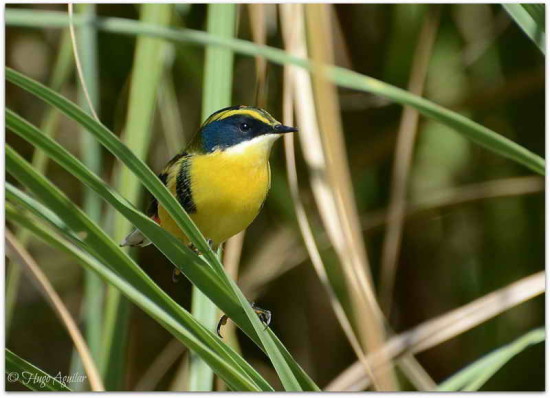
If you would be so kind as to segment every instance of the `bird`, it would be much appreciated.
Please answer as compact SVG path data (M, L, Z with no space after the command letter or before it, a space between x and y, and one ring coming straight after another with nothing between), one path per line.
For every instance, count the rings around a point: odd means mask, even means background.
M298 132L295 127L283 125L263 109L251 106L239 105L221 109L215 112L204 121L188 146L184 150L173 156L158 176L161 181L178 200L198 228L214 249L218 248L223 242L247 228L259 214L270 188L270 170L269 159L273 143L284 134ZM186 245L192 246L188 238L161 204L153 197L147 212L148 216ZM121 246L142 247L151 243L138 229L134 229L121 243ZM175 270L174 276L179 275L179 270Z

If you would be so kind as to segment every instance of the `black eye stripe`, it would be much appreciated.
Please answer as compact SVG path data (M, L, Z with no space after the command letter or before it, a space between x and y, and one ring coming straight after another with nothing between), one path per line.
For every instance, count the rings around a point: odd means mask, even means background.
M227 125L232 125L236 127L241 131L248 133L260 134L271 129L271 126L253 117L245 115L233 115L217 122ZM240 127L244 124L248 125L248 129L244 130Z
M251 108L252 112L247 112L232 114L231 116L223 117L223 112L220 116L220 111L214 114L214 116L207 119L201 128L200 132L201 136L201 145L206 154L218 149L223 150L240 143L267 134L274 133L274 125L277 123L267 112ZM242 124L246 124L248 128L241 129ZM221 119L215 119L215 115L222 117Z

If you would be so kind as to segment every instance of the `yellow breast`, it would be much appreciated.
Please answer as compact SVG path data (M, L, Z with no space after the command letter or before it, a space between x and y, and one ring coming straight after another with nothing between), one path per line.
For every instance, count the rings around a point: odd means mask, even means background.
M269 190L270 180L269 156L271 147L277 136L266 135L225 150L202 155L193 155L189 171L192 197L197 211L190 216L206 238L212 240L215 244L219 244L243 230L252 222L259 212ZM159 207L159 216L163 227L187 242L185 237L162 207ZM174 193L173 185L169 175L168 185Z

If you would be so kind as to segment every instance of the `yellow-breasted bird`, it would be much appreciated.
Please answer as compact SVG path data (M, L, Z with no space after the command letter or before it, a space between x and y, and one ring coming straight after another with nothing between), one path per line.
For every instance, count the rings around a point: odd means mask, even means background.
M273 143L285 133L296 132L296 128L282 125L263 109L240 105L219 110L206 119L186 150L174 156L159 175L160 179L176 197L205 237L216 247L232 236L247 228L260 211L270 186L270 175L269 156ZM185 244L189 244L189 240L162 206L154 198L148 210L148 215L162 227L181 239ZM133 230L120 245L125 246L145 246L150 243L139 230Z
M159 175L160 179L176 197L205 237L216 247L232 236L247 228L259 212L266 198L270 185L270 174L269 157L273 143L283 134L297 131L295 127L284 126L263 109L242 105L222 109L214 113L204 122L186 150L174 156ZM148 210L148 215L162 227L181 239L185 244L189 244L189 240L162 206L154 198ZM151 243L136 229L126 237L120 246L145 246ZM260 308L254 307L260 315L269 318Z

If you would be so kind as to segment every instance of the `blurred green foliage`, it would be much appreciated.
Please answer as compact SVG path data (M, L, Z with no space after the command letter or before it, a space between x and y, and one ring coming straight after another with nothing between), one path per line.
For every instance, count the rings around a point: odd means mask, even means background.
M534 194L481 200L433 211L406 224L397 275L394 310L390 323L395 331L400 332L544 268L544 192ZM545 106L544 57L500 5L441 5L440 24L426 82L426 97L506 136L537 154L544 156ZM256 264L263 251L277 247L275 237L294 231L290 238L300 242L286 183L281 144L276 146L272 158L272 190L262 212L247 232L243 251L241 275L253 268L288 266L278 277L253 288L260 293L255 301L274 312L272 327L297 360L321 387L325 385L355 360L309 261L297 255L300 244L290 245L275 259ZM335 20L346 45L337 52L336 63L400 87L406 87L422 20L432 5L353 5L335 5ZM387 206L394 148L402 107L370 95L341 88L339 92L347 148L358 207L365 219ZM483 181L531 175L529 170L480 148L441 124L421 118L409 189L411 202L428 198L441 191ZM539 297L417 356L435 381L440 381L495 348L544 323L544 299ZM23 278L6 346L48 373L68 373L72 347L69 337L27 278ZM135 43L135 38L98 32L99 91L102 123L118 134L124 126ZM45 83L49 81L61 38L61 30L6 27L6 65ZM189 138L200 125L204 48L181 44L174 47L173 64L169 68L184 136ZM150 317L132 307L130 318L123 389L132 389L153 360L172 337ZM32 239L29 248L73 313L78 313L83 294L84 274L70 258ZM522 353L502 368L482 389L544 391L544 345L537 345ZM164 290L189 309L191 286L186 280L172 284L170 266L152 245L139 251L139 264ZM235 55L232 102L250 104L254 102L254 59ZM37 125L47 111L43 104L10 85L6 86L6 105ZM148 161L155 172L179 149L167 145L159 115L164 109L158 108L153 123L154 133ZM171 25L205 30L206 10L205 5L176 6ZM268 64L268 109L276 118L281 116L282 67ZM83 188L56 165L49 165L45 174L79 204L83 204ZM247 338L240 339L243 355L275 386L276 377L263 356ZM80 136L74 123L63 119L55 134L57 140L80 158ZM383 227L365 233L374 279L378 280ZM138 19L138 9L133 5L103 4L96 6L97 15ZM298 160L305 204L311 207L312 225L321 232L302 159ZM283 47L275 15L269 12L267 44ZM252 40L247 10L240 6L237 37ZM8 131L6 141L30 160L32 148ZM103 152L103 178L112 182L114 159ZM168 390L178 366L173 364L156 388ZM74 78L61 89L63 94L76 99L77 87ZM63 5L33 5L28 8L64 11ZM323 252L326 261L336 261L330 249ZM8 389L20 388L10 382Z

